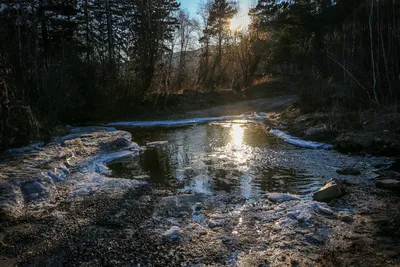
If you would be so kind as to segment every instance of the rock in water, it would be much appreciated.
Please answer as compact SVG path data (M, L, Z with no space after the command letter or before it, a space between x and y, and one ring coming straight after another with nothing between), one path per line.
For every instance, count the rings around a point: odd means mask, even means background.
M384 179L382 180L377 180L375 183L376 186L380 188L391 189L395 189L399 190L400 188L400 181L393 179Z
M338 174L345 175L359 175L361 174L360 170L359 170L355 168L344 168L340 169L336 171Z
M277 193L266 193L263 197L273 202L277 202L277 203L289 201L295 200L299 200L301 199L297 196L289 194Z
M344 193L344 191L342 187L334 180L331 180L326 183L324 187L323 187L318 191L312 195L313 199L317 201L323 202L327 202L333 199L341 197Z

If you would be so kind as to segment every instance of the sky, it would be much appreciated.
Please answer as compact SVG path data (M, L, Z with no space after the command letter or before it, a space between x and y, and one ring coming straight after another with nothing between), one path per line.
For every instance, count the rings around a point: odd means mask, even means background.
M240 8L238 15L232 20L231 27L233 29L238 29L236 28L242 29L246 28L250 22L248 15L249 8L251 7L254 0L238 0ZM197 12L198 4L199 0L180 0L182 10L183 9L187 9L185 10L189 11L192 16L196 16Z

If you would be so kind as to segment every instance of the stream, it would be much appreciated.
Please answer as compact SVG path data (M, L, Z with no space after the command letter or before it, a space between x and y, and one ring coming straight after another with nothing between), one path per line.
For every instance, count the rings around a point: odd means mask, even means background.
M228 119L193 125L146 127L116 125L117 131L107 128L85 129L85 134L73 129L72 135L58 139L60 143L49 144L32 151L23 150L22 154L2 165L4 176L19 178L23 200L16 200L14 215L2 224L3 230L0 236L0 265L54 266L207 266L318 266L322 256L333 248L345 244L344 238L361 238L356 229L365 226L358 220L361 212L382 209L383 203L369 188L375 175L373 165L387 159L345 155L332 150L303 148L286 143L266 130L266 126L258 120ZM331 178L339 178L348 184L347 195L328 204L314 201L311 196ZM344 167L353 167L361 171L361 175L340 176L336 171ZM44 179L32 181L32 174L50 168ZM361 235L367 237L376 234L372 230ZM67 161L58 163L51 157Z
M288 144L268 133L262 123L245 120L232 120L234 121L216 122L192 126L184 126L177 128L119 128L131 132L133 140L141 146L149 145L141 155L128 162L108 165L112 172L112 177L120 177L145 181L153 187L210 195L216 194L220 191L237 194L247 199L256 199L267 192L289 193L299 195L303 198L310 198L312 193L318 190L326 180L338 175L335 171L343 165L363 164L360 157L348 157L332 151L301 148Z

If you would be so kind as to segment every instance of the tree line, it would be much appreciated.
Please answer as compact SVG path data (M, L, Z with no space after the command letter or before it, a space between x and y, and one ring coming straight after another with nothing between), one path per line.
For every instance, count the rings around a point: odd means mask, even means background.
M301 95L304 102L316 108L329 104L335 103L347 108L361 108L380 107L398 104L400 88L399 56L400 42L400 2L395 0L288 0L284 1L272 0L259 0L257 7L252 10L254 27L270 35L269 42L273 55L268 64L273 64L284 61L294 65L298 68L301 80Z
M198 15L190 14L182 9L177 0L0 0L0 149L18 145L47 133L54 124L98 119L107 116L117 110L130 110L150 99L155 103L162 97L165 104L169 96L191 90L206 92L214 92L220 89L239 91L252 85L255 76L277 72L292 75L299 79L301 99L309 108L328 108L334 104L349 108L366 108L396 105L399 100L400 3L395 0L258 0L249 13L252 23L248 28L232 29L229 24L239 11L238 2L230 0L199 0Z
M17 145L19 141L38 137L40 133L54 123L71 121L79 117L91 119L97 117L92 114L103 110L103 114L111 110L123 107L128 109L152 95L169 94L192 88L205 88L213 90L222 84L224 70L222 65L225 46L230 42L228 34L229 20L237 13L237 3L223 0L209 1L200 5L205 8L202 17L204 23L194 19L186 12L180 9L180 4L175 0L26 0L7 1L2 0L0 4L0 89L0 147L5 148L9 145ZM200 50L200 43L208 47L194 59L191 55L191 50ZM193 70L186 65L194 60L202 67L194 70L199 75L193 75ZM212 40L218 39L218 50Z

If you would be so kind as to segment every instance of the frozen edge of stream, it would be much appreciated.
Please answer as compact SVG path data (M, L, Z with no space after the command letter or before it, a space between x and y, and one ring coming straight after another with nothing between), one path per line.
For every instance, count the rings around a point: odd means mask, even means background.
M119 131L111 126L130 127L162 127L179 126L206 123L216 121L245 120L254 121L261 121L266 119L266 113L254 113L237 116L208 117L182 120L156 121L144 121L122 122L110 123L104 126L72 127L67 127L70 134L62 137L55 137L52 142L46 145L43 143L39 143L16 149L9 150L9 153L16 155L29 155L29 153L36 153L40 156L50 156L54 154L55 145L59 147L61 153L66 142L77 139L82 143L84 147L99 146L95 154L80 159L78 170L72 174L68 162L58 162L56 157L52 165L58 165L47 170L35 170L40 171L39 177L33 181L27 182L27 178L18 178L19 181L13 181L15 194L9 197L5 196L1 196L8 203L0 203L2 209L12 203L15 204L26 202L26 199L31 199L31 195L46 196L53 195L56 190L55 184L64 181L70 188L69 197L88 195L94 192L107 188L131 188L140 184L139 182L122 179L109 178L110 171L107 166L112 162L124 160L140 155L141 149L136 143L132 142L131 134L125 131ZM286 142L299 147L313 149L332 149L333 145L302 140L276 129L273 129L268 132ZM122 140L126 143L116 151L109 151L101 147L102 142L117 142ZM97 137L95 133L109 133L104 136ZM10 202L10 197L14 197L15 200ZM0 193L7 190L0 188ZM69 149L67 145L64 152ZM2 180L3 187L6 186ZM29 169L29 165L25 168ZM72 150L77 148L72 147Z
M284 132L277 129L271 129L269 132L273 135L283 140L283 141L296 146L304 148L317 149L333 149L333 145L329 144L322 143L310 141L306 141L294 136L292 136Z
M202 124L210 122L220 121L239 120L264 120L266 113L253 113L246 115L227 116L215 117L204 117L187 119L177 120L170 120L148 121L133 121L113 122L103 125L106 127L172 127L181 126Z
M133 121L115 122L109 123L104 125L104 127L125 127L129 128L142 127L142 128L149 127L173 127L191 125L195 125L219 121L241 120L258 121L262 121L266 119L266 113L252 113L250 114L246 114L235 116L207 117L196 118L179 120L170 120L148 121ZM269 133L281 139L285 142L301 148L320 149L332 149L334 145L304 140L288 134L284 132L277 129L271 129Z
M95 192L113 190L122 191L140 186L146 183L133 180L109 177L110 171L108 165L115 162L127 161L139 155L142 150L136 143L132 142L132 137L130 133L123 131L119 131L114 128L94 127L81 127L73 128L69 127L70 134L63 137L55 137L51 143L34 145L8 151L16 158L10 161L0 162L0 213L3 212L12 214L21 211L27 204L39 204L54 199L63 191L63 197L72 198L89 195ZM50 162L44 166L43 162Z

